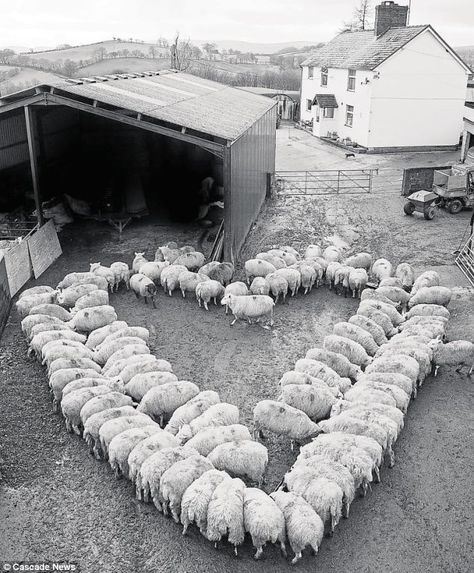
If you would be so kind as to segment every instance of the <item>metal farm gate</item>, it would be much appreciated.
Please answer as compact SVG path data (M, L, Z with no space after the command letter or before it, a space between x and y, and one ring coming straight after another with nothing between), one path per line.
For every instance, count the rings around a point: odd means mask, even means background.
M456 264L465 275L467 279L468 279L472 286L474 286L474 234L471 226L471 233L467 241L460 250L455 260Z

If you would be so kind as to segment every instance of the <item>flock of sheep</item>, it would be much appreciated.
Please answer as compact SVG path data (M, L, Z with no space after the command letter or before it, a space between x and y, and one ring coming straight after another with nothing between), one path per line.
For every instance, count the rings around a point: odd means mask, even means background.
M340 248L310 245L303 256L290 247L275 248L244 263L247 282L231 282L234 270L230 263L206 263L200 252L170 244L159 248L153 263L136 253L131 272L126 263L117 262L108 267L92 263L89 272L70 273L54 288L40 285L22 292L16 305L22 319L21 326L29 342L29 351L46 367L55 410L63 413L68 431L82 435L95 458L107 460L115 474L132 480L138 500L152 501L159 511L183 525L183 533L194 523L207 539L217 544L224 537L237 549L249 532L259 559L266 543L278 543L285 556L287 539L297 563L307 545L317 552L325 533L331 534L359 491L364 495L372 481L380 481L380 468L385 455L391 467L394 462L394 448L409 404L431 369L444 364L474 368L474 344L465 340L444 343L451 291L439 285L439 276L430 270L416 278L409 264L400 264L394 272L389 261L361 253L343 260ZM149 330L119 320L108 298L123 283L141 297L154 301L158 281L169 294L179 287L183 295L192 291L206 308L211 299L230 308L236 320L258 321L272 318L274 300L323 284L361 299L356 315L335 325L333 333L325 337L322 348L312 348L281 378L279 399L261 401L255 406L253 435L239 420L238 407L221 401L217 391L202 391L192 382L177 379L170 363L153 355L148 346ZM267 448L258 441L268 431L302 445L295 463L276 491L268 495L261 489L268 461ZM379 286L375 289L365 289L370 274Z

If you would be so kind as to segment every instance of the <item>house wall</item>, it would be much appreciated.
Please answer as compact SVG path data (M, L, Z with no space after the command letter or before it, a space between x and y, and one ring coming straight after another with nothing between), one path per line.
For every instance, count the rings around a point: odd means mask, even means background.
M367 146L372 148L453 146L458 144L461 132L467 75L462 66L448 53L431 32L427 30L418 36L393 56L379 66L380 78L372 81L372 95L370 129Z

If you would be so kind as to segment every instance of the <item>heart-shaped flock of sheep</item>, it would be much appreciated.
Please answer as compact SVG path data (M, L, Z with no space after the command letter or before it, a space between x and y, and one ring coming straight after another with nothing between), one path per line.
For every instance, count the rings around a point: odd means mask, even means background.
M342 516L346 517L358 489L364 496L371 481L378 481L384 456L394 465L393 446L403 425L407 407L431 369L432 362L462 365L474 358L474 345L465 341L442 344L449 315L450 290L439 286L439 275L429 270L415 279L411 266L402 262L394 272L389 261L382 259L373 262L370 254L360 253L340 262L341 250L310 245L302 258L291 246L272 249L244 263L250 293L245 283L231 283L233 265L214 263L203 266L202 254L167 246L158 250L155 263L146 261L141 253L135 257L132 277L127 264L91 265L91 272L69 273L54 290L47 286L36 286L22 293L16 305L23 319L21 325L29 341L29 350L46 366L55 409L61 409L68 429L82 436L97 459L106 458L117 476L123 475L135 483L137 499L153 502L159 511L182 523L184 532L194 522L206 538L216 543L224 537L237 549L248 531L260 557L266 542L279 543L286 557L286 539L294 553L293 563L299 560L308 544L317 553L325 532L332 533ZM221 401L216 391L201 391L194 383L178 380L169 362L152 356L147 345L149 330L120 321L109 301L108 289L116 290L121 282L131 286L137 296L153 299L158 279L169 294L176 288L195 292L200 304L220 297L239 320L258 321L272 317L274 298L324 284L362 298L356 315L335 325L333 333L324 339L323 347L310 349L280 381L281 393L277 400L261 400L254 408L254 437L266 431L281 435L304 445L278 490L268 495L260 488L268 461L267 447L252 438L248 428L240 424L238 407ZM379 285L375 290L366 287L369 270ZM244 479L258 487L246 487Z

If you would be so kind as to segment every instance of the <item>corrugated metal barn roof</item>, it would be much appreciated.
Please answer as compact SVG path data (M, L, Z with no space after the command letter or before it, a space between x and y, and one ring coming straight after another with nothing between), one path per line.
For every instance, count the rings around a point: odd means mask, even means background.
M115 75L62 81L46 86L54 89L55 94L94 101L116 108L140 114L161 121L230 141L237 139L265 113L274 106L274 102L265 97L250 93L215 82L196 77L185 73L168 70L157 72L149 72L137 74ZM25 90L4 98L5 103L22 97L32 90Z

